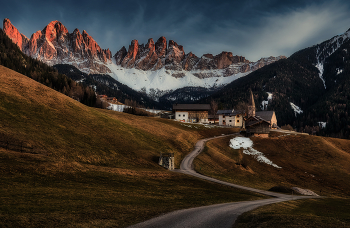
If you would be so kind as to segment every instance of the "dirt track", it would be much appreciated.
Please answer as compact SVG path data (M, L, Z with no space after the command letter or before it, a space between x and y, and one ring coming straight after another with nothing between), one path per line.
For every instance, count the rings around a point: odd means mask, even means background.
M206 180L225 185L258 193L273 197L269 199L250 201L238 202L212 205L175 211L152 219L132 226L129 228L155 228L159 227L176 228L221 228L232 228L233 225L238 216L245 212L249 211L261 206L285 201L310 198L317 198L314 196L294 196L271 192L242 186L222 181L202 175L193 170L193 160L203 149L206 141L213 139L218 137L211 138L203 139L197 142L193 151L184 158L180 166L180 169L175 172L179 172L197 177ZM219 137L228 137L226 135Z

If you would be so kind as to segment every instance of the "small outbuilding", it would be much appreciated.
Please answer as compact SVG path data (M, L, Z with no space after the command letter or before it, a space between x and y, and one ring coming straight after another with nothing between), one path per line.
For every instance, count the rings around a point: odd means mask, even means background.
M256 116L261 118L265 120L270 123L270 128L275 129L277 129L277 120L276 116L275 111L258 111L260 112L256 112Z
M260 137L267 138L270 132L270 128L271 124L267 121L258 116L251 116L246 119L245 124L246 132L247 136L256 136Z

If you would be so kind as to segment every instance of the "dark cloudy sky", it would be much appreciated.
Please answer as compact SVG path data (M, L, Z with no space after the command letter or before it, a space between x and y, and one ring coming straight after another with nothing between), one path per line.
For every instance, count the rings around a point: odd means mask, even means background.
M0 15L2 19L9 18L19 31L28 37L33 33L44 28L50 21L57 20L62 22L71 33L76 27L81 31L86 30L98 43L104 49L110 48L113 55L123 46L128 47L132 39L137 39L141 43L147 43L148 38L153 38L155 42L160 36L165 36L169 40L173 40L184 47L186 53L191 51L198 56L208 53L217 54L223 51L229 51L236 55L241 55L254 62L262 57L283 55L288 56L298 50L308 47L345 32L350 26L350 1L346 0L327 1L319 0L282 0L232 0L224 1L216 0L212 1L202 0L112 0L86 1L63 0L36 0L30 1L10 0L2 3L0 9Z

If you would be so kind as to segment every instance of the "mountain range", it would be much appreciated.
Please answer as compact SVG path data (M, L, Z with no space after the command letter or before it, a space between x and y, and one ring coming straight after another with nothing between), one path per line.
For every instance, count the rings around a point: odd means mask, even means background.
M253 63L240 56L234 56L228 51L215 56L209 54L203 55L200 59L191 53L185 54L184 48L173 41L167 42L165 37L161 37L154 43L153 39L149 39L147 45L139 44L137 40L133 40L128 50L123 46L112 58L112 53L107 49L102 49L84 30L79 39L79 29L70 34L64 26L58 21L52 22L41 31L35 32L29 40L15 28L8 19L4 19L4 31L21 50L28 55L55 66L58 71L68 75L75 80L94 87L98 91L108 93L112 96L117 96L120 101L131 98L149 107L168 108L175 102L194 102L207 103L213 100L217 102L220 109L232 109L248 101L249 89L253 91L258 110L275 110L279 126L290 125L295 129L313 134L345 138L350 138L350 121L349 117L350 107L350 31L308 48L298 51L289 57L265 58Z
M60 21L51 21L43 30L33 33L30 39L19 32L9 19L5 19L3 23L3 30L22 51L29 56L42 61L51 66L58 64L67 64L72 65L81 71L88 74L108 74L120 82L137 91L145 93L154 100L159 101L159 98L176 90L187 87L201 87L209 91L216 91L225 85L238 78L246 75L260 68L285 57L285 56L262 58L256 62L252 62L246 59L242 56L235 56L230 52L223 52L215 56L211 54L206 54L199 58L191 52L186 54L182 46L171 40L167 41L165 37L160 37L155 43L151 37L145 45L140 43L136 40L131 41L129 48L122 47L113 57L110 49L102 49L97 43L85 30L81 33L77 28L70 34L66 28ZM196 100L201 97L192 96L190 100Z

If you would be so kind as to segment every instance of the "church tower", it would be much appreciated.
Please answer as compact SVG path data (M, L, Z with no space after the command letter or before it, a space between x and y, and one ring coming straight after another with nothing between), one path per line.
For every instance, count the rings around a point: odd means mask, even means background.
M251 89L250 91L250 97L248 107L248 118L252 116L255 116L255 106L254 97Z

